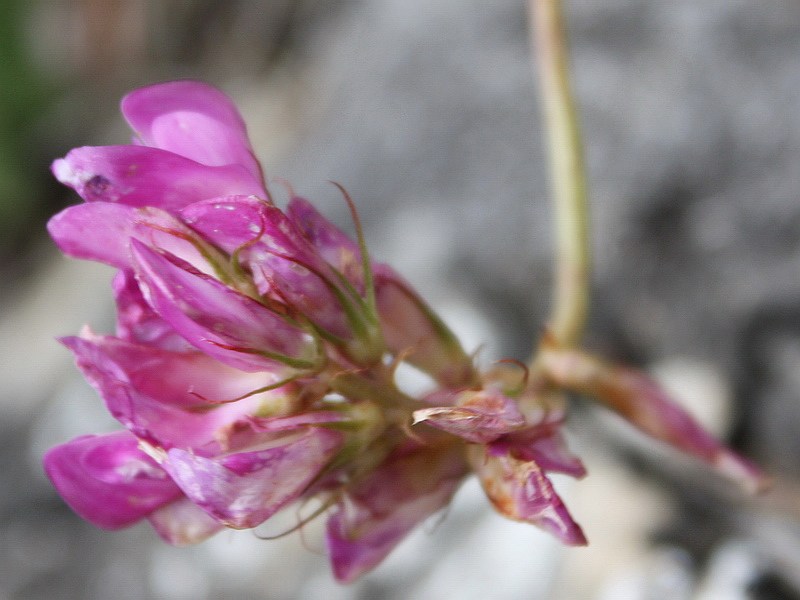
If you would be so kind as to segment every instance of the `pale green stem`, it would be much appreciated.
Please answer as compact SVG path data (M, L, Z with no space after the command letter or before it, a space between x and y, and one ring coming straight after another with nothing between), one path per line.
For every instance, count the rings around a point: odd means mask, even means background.
M537 59L540 93L547 135L555 222L555 278L553 306L548 328L554 342L563 347L578 346L587 319L591 262L590 254L588 205L582 143L579 124L569 80L567 43L561 0L529 0L530 17L532 22L532 50Z

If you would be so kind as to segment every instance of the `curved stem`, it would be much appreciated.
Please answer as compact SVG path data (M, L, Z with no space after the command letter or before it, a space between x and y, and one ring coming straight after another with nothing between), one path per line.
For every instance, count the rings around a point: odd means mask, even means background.
M589 298L590 262L588 206L582 144L579 125L569 80L567 45L561 0L529 0L530 17L532 21L532 51L536 55L547 139L555 217L555 281L552 313L548 326L554 342L563 347L573 347L579 343L587 318Z

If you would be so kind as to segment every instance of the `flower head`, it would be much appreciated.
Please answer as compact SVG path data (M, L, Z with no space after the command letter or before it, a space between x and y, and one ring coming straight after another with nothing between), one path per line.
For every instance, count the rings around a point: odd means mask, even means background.
M570 389L596 395L645 431L750 482L759 474L708 436L644 376L606 366L584 354L549 349L534 382L506 364L481 374L448 328L407 282L388 266L370 261L357 221L358 240L351 240L302 198L292 197L284 211L274 204L237 110L222 92L199 82L179 81L136 90L123 99L122 112L135 133L134 145L78 148L53 164L53 173L87 201L51 218L49 232L66 255L107 263L118 270L112 286L118 309L116 335L99 335L88 329L61 340L123 429L113 434L81 437L50 450L44 458L46 472L67 503L85 520L112 530L146 519L167 542L178 545L198 542L224 528L255 528L286 506L315 496L328 514L327 541L336 578L350 582L379 563L410 530L449 502L462 480L474 470L493 505L507 517L539 526L571 545L587 541L548 479L551 472L583 477L583 464L567 450L561 431L565 415L558 389ZM430 375L437 388L419 398L407 395L394 383L395 368L404 361Z

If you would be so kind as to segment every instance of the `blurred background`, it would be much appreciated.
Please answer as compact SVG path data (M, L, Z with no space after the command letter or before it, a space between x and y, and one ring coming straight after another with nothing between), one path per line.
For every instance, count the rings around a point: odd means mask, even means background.
M280 541L260 541L251 532L222 534L189 550L165 547L144 524L116 534L99 531L70 513L44 478L39 461L46 448L77 435L114 427L54 336L73 333L86 321L100 332L112 328L110 269L60 258L44 230L46 218L79 198L54 182L48 164L74 146L125 143L130 137L117 110L120 95L134 87L172 78L202 78L224 89L240 106L268 176L286 178L333 220L349 229L347 211L328 179L345 184L359 206L372 253L404 273L464 339L486 361L502 357L526 358L547 314L551 276L550 214L535 83L530 70L524 0L4 0L0 29L0 345L0 600L88 599L437 599L800 599L800 55L800 4L795 0L670 0L567 0L576 90L582 112L592 195L595 258L594 301L587 346L609 357L649 369L710 428L775 476L773 491L750 499L693 462L644 440L614 419L578 400L570 421L571 442L591 472L583 482L557 481L563 496L590 539L588 549L565 549L534 528L504 521L493 514L474 481L464 485L448 514L416 532L381 567L353 586L337 587L327 569L318 523ZM260 532L269 536L294 521L290 515Z

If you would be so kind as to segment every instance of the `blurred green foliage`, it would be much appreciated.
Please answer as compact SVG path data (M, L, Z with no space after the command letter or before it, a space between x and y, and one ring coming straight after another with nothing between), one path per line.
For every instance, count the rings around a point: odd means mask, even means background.
M30 50L30 42L25 37L27 16L32 4L29 0L3 0L3 14L0 20L0 259L4 259L32 237L32 222L43 212L47 172L41 172L41 159L34 133L36 123L46 106L53 100L55 86L34 68Z

